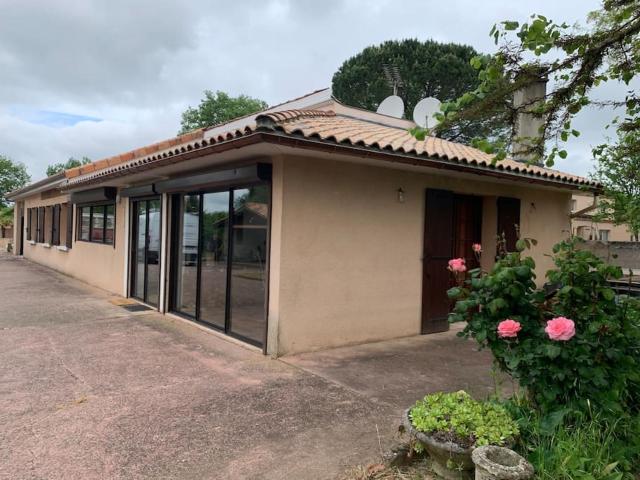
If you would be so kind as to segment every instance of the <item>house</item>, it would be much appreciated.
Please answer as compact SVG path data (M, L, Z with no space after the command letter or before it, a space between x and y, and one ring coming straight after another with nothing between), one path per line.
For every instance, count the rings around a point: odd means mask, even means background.
M573 235L580 237L586 240L598 240L604 242L637 242L640 240L629 229L626 225L616 225L610 220L595 218L598 211L598 197L589 194L585 192L577 192L572 196L571 213L571 230Z
M597 189L597 185L584 178L509 159L492 166L490 156L470 147L431 137L419 142L407 132L413 122L346 106L333 99L329 90L321 90L255 114L71 169L11 193L17 226L24 218L24 228L16 233L16 253L114 293L136 299L164 313L190 320L276 355L446 330L449 302L445 293L450 283L447 261L454 256L472 260L471 244L483 243L482 267L490 269L495 257L497 234L505 235L508 248L513 248L518 234L539 240L532 252L541 282L551 262L545 254L569 232L571 195L580 189Z

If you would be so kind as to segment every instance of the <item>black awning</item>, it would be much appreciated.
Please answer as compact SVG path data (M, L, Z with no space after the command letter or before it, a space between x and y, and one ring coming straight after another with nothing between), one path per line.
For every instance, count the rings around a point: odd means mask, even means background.
M271 165L259 163L254 165L210 172L160 181L155 184L155 192L162 193L196 191L210 188L229 187L240 184L257 183L271 180Z
M120 191L120 197L136 197L149 196L154 195L158 193L155 189L155 184L148 184L146 185L136 186L125 188Z
M116 200L117 188L115 187L103 187L77 192L72 192L70 196L70 200L72 204L94 203L112 201Z

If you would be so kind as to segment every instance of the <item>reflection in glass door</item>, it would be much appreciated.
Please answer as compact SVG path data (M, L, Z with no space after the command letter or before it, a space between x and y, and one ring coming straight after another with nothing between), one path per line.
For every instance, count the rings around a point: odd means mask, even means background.
M159 198L132 201L132 209L133 213L132 220L131 267L131 296L139 299L151 305L158 306L159 302L160 263L161 239L161 202Z
M200 320L213 325L221 329L225 328L226 311L227 279L228 236L229 191L204 194L202 212L202 237L200 283Z
M255 345L263 346L266 333L266 278L268 225L270 192L268 184L200 194L186 194L176 195L173 201L173 220L174 238L178 246L178 253L174 260L172 310L212 326Z

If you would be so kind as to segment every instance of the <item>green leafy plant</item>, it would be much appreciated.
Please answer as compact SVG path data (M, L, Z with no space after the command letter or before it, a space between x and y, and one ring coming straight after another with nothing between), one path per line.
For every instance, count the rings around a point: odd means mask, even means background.
M640 415L625 415L614 419L603 417L600 413L588 411L572 418L565 417L561 418L557 417L555 422L542 415L525 402L515 399L505 405L518 424L521 433L515 448L533 464L538 480L561 480L590 479L609 480L634 479L640 468Z
M640 381L640 328L638 324L637 305L619 301L607 282L611 278L621 278L621 268L608 265L588 251L576 248L579 238L563 241L554 247L555 268L547 273L548 281L557 288L549 294L535 285L534 260L523 255L531 240L520 239L517 246L518 251L505 254L488 273L471 269L468 277L460 280L460 285L450 290L449 295L457 301L449 321L466 321L467 325L460 335L473 338L483 347L490 348L498 366L513 377L525 390L531 402L543 413L560 412L564 410L584 410L589 405L614 415L637 407L637 394ZM572 327L563 331L554 331L554 322Z
M505 409L497 403L476 401L463 391L451 393L437 393L428 395L416 403L410 411L411 422L418 431L434 435L439 440L455 442L463 446L500 445L513 441L518 434L518 428Z

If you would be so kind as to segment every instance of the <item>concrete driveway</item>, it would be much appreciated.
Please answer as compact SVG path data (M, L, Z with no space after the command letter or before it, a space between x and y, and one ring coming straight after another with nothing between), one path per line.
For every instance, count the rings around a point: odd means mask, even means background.
M333 479L349 466L380 460L380 450L392 446L400 412L419 397L430 391L466 388L480 396L492 391L488 355L475 352L472 344L455 338L452 333L398 340L272 360L180 320L154 313L133 314L109 302L115 297L30 262L0 254L0 479L122 478L246 479Z

